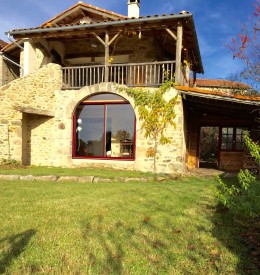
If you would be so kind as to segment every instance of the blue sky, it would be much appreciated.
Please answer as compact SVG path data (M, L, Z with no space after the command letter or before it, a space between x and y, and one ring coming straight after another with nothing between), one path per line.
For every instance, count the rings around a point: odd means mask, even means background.
M231 73L235 73L241 70L242 63L238 60L233 60L232 55L225 45L231 42L232 37L235 37L241 30L243 24L247 22L254 9L254 0L176 0L141 0L141 15L148 15L177 13L183 10L189 11L193 14L195 22L205 74L197 77L204 78L225 79L229 77ZM19 28L35 27L53 17L79 1L67 0L0 0L1 7L0 12L1 23L0 24L0 39L8 42L7 38L4 32L14 29ZM127 15L127 0L87 0L83 2L122 14Z

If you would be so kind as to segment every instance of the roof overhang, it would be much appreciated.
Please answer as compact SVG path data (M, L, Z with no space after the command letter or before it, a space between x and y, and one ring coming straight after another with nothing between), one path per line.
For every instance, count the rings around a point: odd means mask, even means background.
M61 32L70 31L80 30L93 29L102 29L110 27L115 27L113 28L119 27L119 28L132 26L130 27L139 26L145 24L150 27L151 24L162 23L166 24L176 20L191 19L193 14L182 14L178 15L167 15L152 17L129 18L123 19L106 21L91 23L70 25L66 26L48 27L41 27L22 29L15 29L4 33L9 34L16 38L21 38L25 37L27 38L36 33L42 33L40 34L51 33L55 33L61 31ZM193 19L192 22L193 26L195 30ZM159 25L154 25L157 26Z
M184 14L175 14L158 16L133 18L127 18L82 24L71 24L63 26L49 26L51 27L42 26L34 28L12 30L5 33L12 36L16 39L31 38L70 37L69 36L90 34L94 32L97 34L103 34L105 30L110 32L109 33L136 31L149 32L162 30L167 28L175 30L178 23L182 24L184 31L184 36L187 46L192 51L191 55L194 56L194 61L196 61L196 66L195 71L198 73L204 73L200 52L193 17L189 12Z
M244 104L254 106L259 106L260 108L260 97L252 97L240 95L234 95L215 91L196 88L187 87L181 86L176 86L175 88L183 95L209 99L220 101L231 102L240 104Z

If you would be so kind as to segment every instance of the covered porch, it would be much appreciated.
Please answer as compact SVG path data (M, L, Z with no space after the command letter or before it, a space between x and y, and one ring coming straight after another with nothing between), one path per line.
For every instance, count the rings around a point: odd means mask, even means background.
M237 171L242 168L258 170L259 168L249 154L244 145L243 139L245 131L249 131L251 137L255 142L260 140L260 127L259 123L260 113L260 98L249 98L245 96L235 95L228 95L206 91L190 88L190 91L182 91L184 108L186 131L186 138L187 150L186 161L188 169L199 168L213 168L225 171Z
M62 66L63 74L63 84L62 89L78 89L84 86L105 82L113 82L130 86L160 86L166 78L174 78L176 83L180 85L188 86L190 73L203 73L203 69L192 15L188 13L175 14L150 17L130 18L122 18L115 20L92 22L81 21L75 24L66 24L70 21L60 21L60 26L56 23L29 29L20 29L11 31L7 34L12 35L17 41L23 50L20 59L23 75L29 74L49 63L56 63ZM14 47L7 50L19 60L19 51ZM79 14L74 18L78 21Z

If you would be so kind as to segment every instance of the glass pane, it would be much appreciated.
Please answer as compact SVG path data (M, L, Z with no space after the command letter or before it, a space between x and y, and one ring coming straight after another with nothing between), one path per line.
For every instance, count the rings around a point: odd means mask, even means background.
M243 148L243 143L237 143L236 146L237 151L238 150L242 150Z
M134 125L135 117L133 109L130 104L115 104L113 105L111 104L107 106L106 133L106 156L117 157L132 158L133 156L134 129Z
M237 135L236 137L236 141L237 143L241 143L242 141L242 135Z
M126 101L127 100L122 97L118 95L110 93L101 93L103 94L98 94L91 96L85 100L86 102L93 101L107 101L109 100L114 101L118 101L118 100L122 101Z
M244 128L237 128L236 131L236 150L243 150L244 146L244 132L248 129Z
M226 137L225 135L226 141L227 142L231 142L232 144L233 136L234 135L227 135Z
M228 128L228 134L233 134L233 128Z
M232 142L228 142L227 144L226 142L226 150L232 150Z
M76 131L76 156L104 156L103 152L104 130L104 106L100 105L80 105L77 110Z
M236 131L237 136L238 135L243 133L243 129L241 128L237 128Z
M227 129L229 128L222 128L222 134L227 134Z
M233 138L233 128L229 127L224 127L226 128L222 128L222 134L221 149L226 150L232 150Z
M227 142L227 136L222 136L222 142L223 144Z

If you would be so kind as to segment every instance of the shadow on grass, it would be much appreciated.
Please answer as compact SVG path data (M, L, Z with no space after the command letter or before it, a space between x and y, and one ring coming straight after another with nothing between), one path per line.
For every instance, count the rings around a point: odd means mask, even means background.
M246 232L254 225L241 220L240 220L233 216L231 212L228 209L221 205L217 205L213 216L212 217L212 222L214 226L212 230L213 236L223 245L238 258L238 262L236 268L237 274L260 274L256 264L254 262L254 257L252 257L252 251L254 248L252 244L248 240L245 236ZM237 177L223 174L220 177L222 181L229 186L236 185L238 181ZM217 260L217 258L221 258L221 251L215 255L213 255L212 260L213 262ZM224 267L216 266L217 269L222 269ZM221 261L217 263L221 263Z
M0 239L0 245L2 252L0 258L0 274L2 274L6 272L6 270L15 258L16 258L24 251L26 247L33 235L37 232L33 229L32 229L25 231L25 232L10 236Z
M102 254L97 255L96 253L89 251L90 266L99 266L105 274L114 273L119 274L123 274L122 259L123 255L124 257L124 252L120 243L115 240L115 234L113 229L109 230L105 229L105 224L103 216L99 215L93 221L88 221L84 224L83 237L86 241L93 237L97 242L96 246Z
M223 209L216 210L211 191L206 193L205 199L203 194L186 198L185 192L176 197L171 198L170 192L165 193L165 197L161 196L159 201L151 196L147 197L145 193L140 196L143 200L135 200L143 206L138 209L137 216L129 215L129 217L122 216L121 220L115 216L115 218L101 214L90 217L82 222L82 232L90 268L93 273L100 274L126 274L130 273L147 274L158 274L158 269L163 274L245 274L254 270L249 255L249 249L241 236L241 226L234 222L230 214ZM165 201L175 198L176 202L173 204L161 203ZM183 207L174 207L175 203L179 204L183 201ZM196 185L196 187L204 188L208 185ZM154 219L160 217L164 217L159 222ZM198 188L193 194L198 194ZM232 177L227 180L234 180Z
M151 221L149 217L145 217L139 221L139 223L132 226L123 221L119 220L112 224L108 225L102 214L90 220L84 222L83 229L83 237L87 244L95 242L95 248L92 247L87 249L90 265L98 274L126 274L127 267L123 264L127 259L132 262L142 261L145 266L145 262L149 265L153 265L152 270L164 266L161 262L163 258L170 259L173 257L169 251L167 242L171 242L172 235L154 225ZM164 236L151 237L148 232L152 231L160 231ZM130 256L129 253L135 254L135 256ZM139 257L135 259L131 257ZM138 268L144 268L139 266Z

